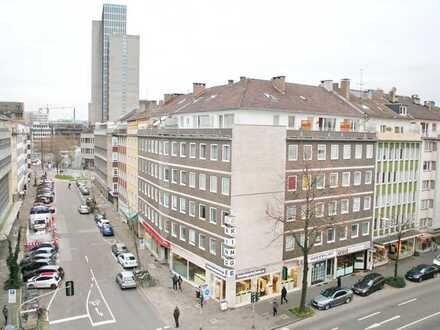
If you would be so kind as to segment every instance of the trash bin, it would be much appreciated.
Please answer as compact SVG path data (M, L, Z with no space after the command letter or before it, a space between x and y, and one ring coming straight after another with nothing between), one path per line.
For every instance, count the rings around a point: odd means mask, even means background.
M220 310L223 311L224 311L228 309L227 301L225 300L221 300L220 303Z

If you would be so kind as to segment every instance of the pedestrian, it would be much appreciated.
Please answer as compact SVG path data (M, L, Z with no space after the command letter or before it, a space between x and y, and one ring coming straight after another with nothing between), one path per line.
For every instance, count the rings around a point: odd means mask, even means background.
M288 303L287 296L287 291L284 285L283 286L281 292L281 304L283 304L283 302Z
M177 283L178 279L175 273L172 278L173 285L173 289L176 290L177 290Z
M276 300L274 300L273 303L273 316L274 318L277 314L278 312L278 304Z
M6 305L4 305L3 310L2 310L5 321L5 327L8 323L8 309Z
M177 281L179 290L182 292L182 284L183 280L181 276L179 274Z
M176 306L174 310L174 313L173 314L175 322L176 328L179 328L179 323L180 311L178 307Z
M203 307L204 299L202 290L200 293L200 305L202 309Z

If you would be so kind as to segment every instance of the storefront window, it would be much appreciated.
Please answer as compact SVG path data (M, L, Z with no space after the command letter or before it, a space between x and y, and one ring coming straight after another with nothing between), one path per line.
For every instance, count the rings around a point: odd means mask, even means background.
M216 300L220 300L225 299L226 286L226 282L224 280L218 279L216 277L215 281L214 296Z
M298 267L293 267L288 270L288 275L286 281L285 281L281 284L285 285L287 290L291 290L299 287L300 273L300 268Z
M249 279L247 280L237 281L236 284L236 303L239 304L244 303L248 303L250 302L251 290L251 280Z
M345 256L341 256L337 257L337 271L336 275L337 277L347 275L353 273L353 256L351 255L343 255Z
M272 276L272 294L275 294L280 293L281 289L280 286L280 282L281 278L280 273L274 273Z
M259 292L259 296L261 297L270 294L268 284L269 286L270 281L270 277L269 275L265 275L258 278L257 279L257 292Z
M184 278L187 278L188 267L188 263L186 259L176 254L173 254L173 271L174 271L179 274Z
M189 263L189 280L193 282L197 285L200 285L206 282L206 274L204 269L190 262Z

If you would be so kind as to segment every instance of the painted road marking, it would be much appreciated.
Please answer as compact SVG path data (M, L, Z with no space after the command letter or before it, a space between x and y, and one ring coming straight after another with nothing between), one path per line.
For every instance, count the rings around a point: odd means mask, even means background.
M381 314L381 312L376 312L365 316L358 319L358 321L361 321L367 319L376 315Z
M54 320L49 322L50 325L62 323L71 321L79 319L87 318L90 316L87 314L82 314L84 315L80 315L72 317L62 319Z
M431 318L435 316L440 315L440 312L437 312L432 314L415 321L414 321L396 329L397 330L402 330L412 326L423 321Z
M375 323L366 328L365 330L373 329L379 327L384 324L400 318L400 315L397 315L391 318L378 323Z
M86 255L84 256L87 264L89 263L88 257Z
M409 300L398 304L398 306L402 306L415 301L418 299L416 298L411 299Z
M55 297L59 289L59 286L58 286L50 300L48 306L47 305L47 310L49 311Z
M338 330L340 328L336 327L332 329L330 330Z

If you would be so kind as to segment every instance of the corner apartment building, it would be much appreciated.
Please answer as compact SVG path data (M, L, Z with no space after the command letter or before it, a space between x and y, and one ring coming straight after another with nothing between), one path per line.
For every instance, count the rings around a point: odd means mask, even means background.
M371 246L376 135L364 132L365 123L362 112L334 92L329 90L326 81L320 86L309 86L289 83L281 76L266 80L241 78L238 82L229 81L226 85L208 88L202 83L193 83L193 94L168 94L153 119L152 129L138 129L139 153L139 210L146 246L156 257L169 263L171 269L193 285L207 283L215 300L226 299L230 307L250 303L251 292L257 292L265 299L279 294L283 283L289 290L298 290L304 262L290 233L302 231L299 227L304 163L310 164L310 169L320 177L322 218L327 218L332 227L323 232L308 261L311 270L308 282L313 284L370 267L371 261L368 252ZM274 232L274 222L266 215L269 206L279 209L286 222ZM288 271L285 278L282 273L286 267Z
M95 150L94 134L93 129L86 129L81 132L80 138L81 158L81 163L83 168L92 169L94 168L94 148Z

